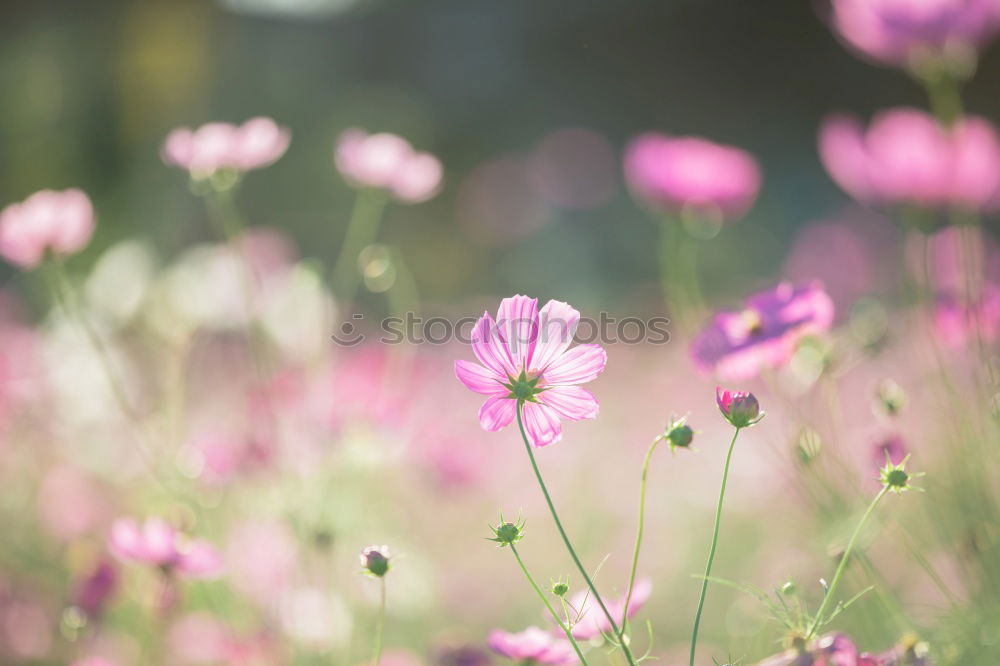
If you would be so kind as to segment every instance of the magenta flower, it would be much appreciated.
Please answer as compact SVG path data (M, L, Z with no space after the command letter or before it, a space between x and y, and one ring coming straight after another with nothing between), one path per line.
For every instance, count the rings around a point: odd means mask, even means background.
M32 268L41 263L47 253L59 255L69 255L78 252L88 244L94 231L95 221L92 205L86 194L76 188L63 191L42 190L32 195L22 202L9 205L0 212L0 255L11 263L24 268Z
M96 617L100 615L108 599L113 595L118 583L118 572L112 562L101 560L89 574L80 581L74 596L75 604L90 617Z
M934 330L947 346L955 348L965 345L968 341L980 338L987 343L991 343L1000 338L1000 285L992 283L983 284L977 299L972 302L966 302L962 296L951 290L938 295L933 317Z
M151 565L192 578L212 578L222 572L221 558L213 546L206 541L188 539L178 533L170 524L159 518L148 518L142 526L132 519L120 519L113 524L109 542L109 550L122 561Z
M266 117L255 117L238 126L220 122L208 123L194 130L184 127L176 129L169 133L162 146L161 155L164 163L188 170L192 177L200 179L208 177L220 170L230 170L241 173L271 165L285 153L290 143L290 131Z
M877 206L912 204L935 209L954 207L976 210L996 209L1000 203L1000 137L994 127L984 119L973 116L962 117L951 129L942 127L931 115L917 109L897 108L880 112L874 116L867 130L856 117L837 114L826 119L819 133L819 155L831 178L846 192L860 202Z
M744 428L754 425L762 419L764 415L757 399L752 393L743 391L731 391L717 386L717 405L724 418L737 428Z
M994 0L831 0L831 21L834 31L858 54L891 65L905 67L920 66L920 60L953 61L958 65L965 61L970 50L982 46L995 35L1000 25L1000 5Z
M900 465L905 459L909 453L908 448L900 435L893 434L876 441L872 448L872 462L876 469L880 469L886 464L887 460L894 465Z
M487 311L477 322L472 333L472 348L481 365L462 360L455 361L455 371L459 380L470 390L489 396L479 412L480 425L487 431L497 431L513 422L518 401L523 404L523 421L531 443L538 448L557 442L562 438L561 418L578 420L595 418L600 408L593 394L577 385L594 380L604 368L607 358L605 350L596 344L585 344L569 349L579 321L580 313L564 302L549 301L539 312L536 299L519 295L502 300L495 322Z
M646 133L632 140L625 150L624 173L626 182L637 197L655 209L676 214L682 211L690 211L703 216L731 220L743 216L756 199L761 183L760 169L756 161L749 153L737 148L721 145L698 137L672 137L657 133Z
M566 639L556 637L540 628L532 626L518 633L510 633L500 630L495 630L490 633L487 643L490 649L500 655L515 661L529 661L539 664L558 666L578 662L578 658L570 642Z
M818 282L795 286L783 281L774 288L756 293L749 298L742 311L721 311L699 332L691 343L690 352L696 366L705 372L713 371L725 380L741 380L756 377L764 368L781 366L791 358L799 341L805 336L825 332L831 327L834 315L833 302Z
M594 599L593 595L586 590L579 590L568 602L571 609L571 619L575 620L571 628L572 636L579 641L587 641L612 631L610 623ZM636 582L629 604L628 617L632 618L647 602L652 592L652 582L648 579L643 579ZM607 606L609 612L616 621L620 621L623 614L625 603L625 594L618 598L608 601Z
M347 182L354 187L386 190L397 200L406 203L418 203L433 198L440 190L443 171L440 161L429 153L415 151L411 144L401 137L388 133L368 134L361 129L353 128L346 131L339 137L335 150L335 165Z
M807 645L800 645L784 652L761 661L757 666L883 666L884 662L879 661L867 655L859 654L858 648L848 636L838 633L834 633L819 637Z

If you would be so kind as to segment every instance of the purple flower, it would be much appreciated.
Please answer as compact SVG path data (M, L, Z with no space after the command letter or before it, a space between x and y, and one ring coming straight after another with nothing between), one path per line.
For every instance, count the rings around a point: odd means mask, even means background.
M850 48L861 55L887 64L904 67L920 66L920 60L952 61L957 65L968 59L969 50L982 46L995 35L1000 24L1000 3L992 0L831 0L831 22L834 30Z
M781 366L789 360L802 337L827 331L832 324L834 315L833 302L818 282L797 286L784 282L771 289L759 292L750 297L742 311L722 311L716 314L710 322L692 341L690 351L693 361L698 368L707 372L713 371L720 377L727 380L740 380L755 377L765 368Z
M832 633L818 638L806 647L804 643L782 653L760 661L756 666L882 666L882 662L872 661L870 657L860 655L857 648L850 638L844 634Z
M75 594L75 604L89 616L94 617L99 616L107 600L114 592L118 583L118 572L111 562L102 559L88 576L82 579Z
M820 157L831 178L846 192L860 202L874 206L915 205L935 209L955 207L977 210L995 209L1000 203L1000 137L991 123L980 117L966 116L950 128L944 128L928 113L913 108L894 108L875 114L866 130L858 118L848 115L833 115L824 121L819 134Z
M902 437L897 434L893 434L876 442L873 447L872 452L872 461L876 469L880 469L886 464L887 458L894 465L900 465L909 452Z
M656 133L646 133L632 140L626 150L624 160L625 180L635 195L654 209L672 213L690 211L701 216L731 220L743 216L756 199L761 181L760 169L755 159L748 153L738 148L721 145L698 137L673 137Z
M500 655L515 661L524 661L528 660L541 664L557 666L579 662L571 643L567 639L559 638L540 628L532 626L518 633L510 633L500 630L495 630L490 633L487 643L490 649Z
M213 546L204 540L188 539L177 533L173 527L161 518L149 518L141 526L133 519L120 519L113 524L108 547L114 555L123 561L154 565L166 571L193 578L212 578L222 572L221 558Z
M595 379L605 366L607 358L605 350L597 344L585 344L569 349L581 314L565 302L550 301L539 311L536 299L520 295L502 300L495 322L487 311L477 322L472 333L472 348L481 365L462 360L455 361L455 371L459 380L470 390L489 396L479 412L480 425L487 431L497 431L514 421L516 404L522 403L524 425L533 446L542 447L559 441L562 436L561 418L579 420L595 418L599 409L596 397L578 385Z

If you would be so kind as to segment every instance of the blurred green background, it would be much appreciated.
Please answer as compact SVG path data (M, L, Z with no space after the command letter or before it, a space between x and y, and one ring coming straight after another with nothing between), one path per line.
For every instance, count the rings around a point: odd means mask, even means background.
M174 126L269 115L293 130L292 148L274 167L249 175L240 203L250 224L283 227L309 255L329 263L336 254L353 196L331 166L332 145L339 132L350 125L397 132L441 157L447 170L444 194L423 206L391 208L383 239L402 246L425 300L448 303L486 292L556 294L584 308L636 307L656 300L656 230L620 184L620 155L625 141L644 130L701 135L750 149L764 164L765 189L749 217L718 237L704 259L704 276L710 296L747 277L774 272L799 226L834 213L846 199L825 176L815 153L815 132L822 115L838 108L867 115L884 106L926 103L920 88L897 71L870 66L844 50L822 22L823 8L800 0L621 2L284 0L4 1L0 15L0 204L16 201L41 188L83 187L94 199L100 218L98 237L86 256L92 258L115 240L136 235L152 239L166 257L193 241L212 236L199 200L187 195L185 174L162 165L157 154L164 135ZM570 159L576 181L597 178L601 201L583 210L554 205L534 192L522 169L551 131L580 126L600 134L595 153ZM989 50L965 95L972 112L1000 118L1000 100L994 93L1000 54ZM477 199L483 180L502 182ZM0 278L9 282L14 272L4 266Z

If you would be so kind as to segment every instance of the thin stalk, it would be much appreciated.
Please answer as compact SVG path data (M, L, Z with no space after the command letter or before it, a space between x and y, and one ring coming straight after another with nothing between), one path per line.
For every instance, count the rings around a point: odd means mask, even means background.
M342 246L333 268L333 283L335 291L345 306L351 306L357 294L361 281L361 276L357 263L360 253L369 245L375 242L385 206L387 202L386 196L381 190L367 189L357 193Z
M537 584L529 572L514 544L509 545L522 571L530 584L544 604L558 625L572 645L580 661L583 666L589 666L582 651L579 646L574 637L571 630L552 606L545 594Z
M590 591L610 625L614 634L618 637L619 643L628 662L629 666L637 666L624 637L624 633L612 616L583 564L578 556L563 527L540 472L524 427L522 417L523 403L519 400L515 411L519 429L530 461L537 480L560 535L573 561L587 584Z
M386 605L386 589L385 576L379 577L380 587L380 601L376 624L374 640L372 666L379 666L382 652L382 648Z
M856 542L862 530L882 498L887 494L889 487L885 485L875 497L866 510L854 531L841 558L830 585L807 633L805 639L807 640L814 636L820 625L825 612L834 596Z
M640 495L638 519L638 526L632 560L631 569L621 624L623 632L627 631L629 608L633 592L644 529L645 502L648 472L652 456L659 443L663 440L663 436L659 435L652 442L646 453L643 464L640 485Z
M707 593L707 589L716 552L720 527L722 510L731 461L737 439L741 428L736 427L728 451L725 463L719 498L717 506L712 540L696 612L693 629L689 657L689 666L694 666L697 640L701 617Z

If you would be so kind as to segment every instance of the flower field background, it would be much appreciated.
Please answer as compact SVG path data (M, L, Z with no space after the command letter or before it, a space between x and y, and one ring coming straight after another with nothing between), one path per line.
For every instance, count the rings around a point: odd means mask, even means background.
M13 1L0 8L0 520L0 664L487 666L491 664L901 666L1000 664L1000 100L997 0L831 0L827 2L529 3L263 0L37 3Z

